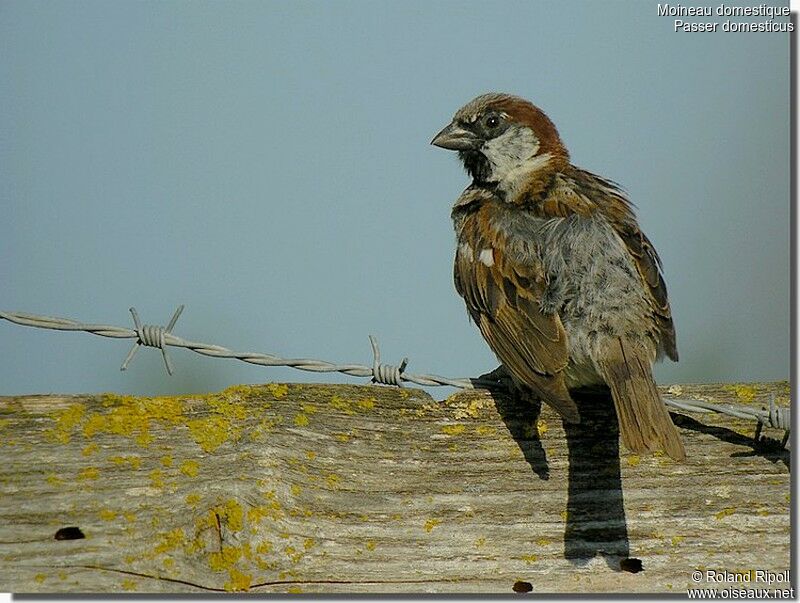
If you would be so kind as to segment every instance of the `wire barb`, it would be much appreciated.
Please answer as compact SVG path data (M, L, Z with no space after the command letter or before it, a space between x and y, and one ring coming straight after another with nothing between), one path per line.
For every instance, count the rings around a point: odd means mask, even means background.
M757 424L754 436L754 440L757 445L761 440L761 434L763 426L766 425L770 427L784 430L784 435L781 441L781 447L785 447L789 439L791 423L790 414L790 409L779 407L775 404L775 396L773 392L770 397L769 409L761 409L765 412L757 417Z
M380 363L380 352L377 340L374 336L370 335L369 338L373 353L372 382L387 385L391 385L403 387L403 373L408 363L408 357L404 358L399 366Z
M173 375L174 369L166 349L167 341L167 335L171 334L171 330L175 325L184 308L184 305L179 305L167 326L163 327L158 325L142 325L136 309L132 307L129 309L133 319L137 339L120 367L120 371L125 371L141 346L160 348L166 369L169 375Z

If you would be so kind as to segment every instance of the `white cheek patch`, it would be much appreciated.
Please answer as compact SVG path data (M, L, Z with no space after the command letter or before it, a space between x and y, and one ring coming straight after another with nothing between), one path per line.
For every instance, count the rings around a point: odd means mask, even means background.
M492 179L500 181L505 179L509 173L537 154L539 147L539 142L531 129L527 127L517 126L511 126L503 134L484 143L481 150L492 165Z
M499 183L501 189L512 196L532 173L548 164L552 156L548 153L537 155L541 144L529 127L511 126L503 134L485 143L481 150L491 165L490 181Z
M482 263L488 267L490 267L494 265L493 249L487 248L480 251L479 259Z

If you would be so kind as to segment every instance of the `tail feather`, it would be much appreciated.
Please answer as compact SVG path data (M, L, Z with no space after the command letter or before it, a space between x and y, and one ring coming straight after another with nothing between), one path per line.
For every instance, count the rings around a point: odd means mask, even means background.
M625 447L634 452L646 453L661 449L672 458L678 461L685 461L686 455L681 437L658 393L652 374L651 361L645 350L636 344L621 338L607 349L599 365L611 391L617 413L622 440Z

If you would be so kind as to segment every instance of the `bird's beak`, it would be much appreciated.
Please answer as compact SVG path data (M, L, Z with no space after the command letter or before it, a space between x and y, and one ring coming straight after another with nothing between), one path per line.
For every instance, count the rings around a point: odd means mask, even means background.
M435 146L450 150L464 151L477 149L481 142L475 134L459 126L454 121L440 131L430 143Z

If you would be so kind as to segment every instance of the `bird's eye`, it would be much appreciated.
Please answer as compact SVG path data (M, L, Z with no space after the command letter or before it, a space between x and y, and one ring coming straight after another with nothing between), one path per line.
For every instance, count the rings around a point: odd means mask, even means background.
M489 129L494 128L498 126L500 122L500 118L496 115L492 114L487 116L484 123Z

